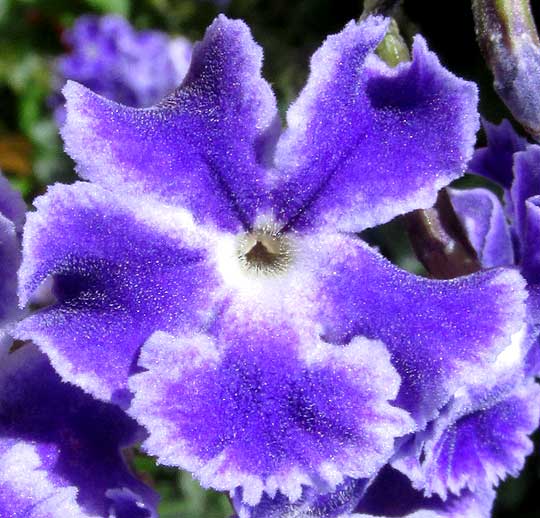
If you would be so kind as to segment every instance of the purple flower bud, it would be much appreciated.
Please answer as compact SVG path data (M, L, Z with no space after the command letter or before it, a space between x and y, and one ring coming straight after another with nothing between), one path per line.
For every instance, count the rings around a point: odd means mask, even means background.
M494 85L497 92L514 116L535 139L540 139L540 40L537 33L528 0L475 0L473 4L478 40L487 61L494 75Z

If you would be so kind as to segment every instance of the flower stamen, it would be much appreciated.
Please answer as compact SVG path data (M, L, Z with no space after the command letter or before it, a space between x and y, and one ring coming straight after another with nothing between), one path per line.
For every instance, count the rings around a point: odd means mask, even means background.
M238 258L243 268L251 273L267 275L277 275L283 273L289 266L293 258L293 249L291 241L286 235L280 232L273 227L269 225L240 236L238 247Z

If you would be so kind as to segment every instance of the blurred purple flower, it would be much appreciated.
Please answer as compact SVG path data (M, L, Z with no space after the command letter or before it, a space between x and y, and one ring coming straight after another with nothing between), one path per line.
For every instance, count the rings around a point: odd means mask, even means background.
M327 505L315 495L339 488L352 479L371 479L396 454L395 440L422 429L446 408L458 391L493 372L494 361L521 336L525 310L523 280L514 269L495 269L444 282L421 278L398 269L356 237L357 232L434 201L439 189L463 174L473 150L478 123L476 87L445 70L420 36L415 39L411 61L390 69L374 52L387 31L388 21L374 16L329 38L312 58L310 79L288 114L288 129L281 133L273 92L261 76L262 52L243 23L220 16L195 48L192 65L181 87L158 105L146 109L126 108L70 81L66 87L67 117L61 133L82 177L93 182L54 187L38 201L26 227L19 293L24 304L47 278L54 277L55 304L24 320L17 328L17 337L36 341L62 377L99 398L123 404L150 432L144 447L163 463L191 470L204 486L233 491L245 509L274 498Z
M10 342L7 331L20 314L18 307L16 274L20 264L20 235L25 219L26 206L19 193L12 188L7 180L0 171L0 347L7 346Z
M57 91L51 99L58 123L63 124L65 117L64 104L65 100L60 91L67 80L75 80L107 98L126 105L137 107L145 107L155 104L171 92L180 84L186 73L191 59L192 44L182 37L172 38L165 34L155 31L136 31L123 17L116 15L109 15L101 17L86 15L79 18L71 29L66 32L65 41L70 50L56 61L54 81Z

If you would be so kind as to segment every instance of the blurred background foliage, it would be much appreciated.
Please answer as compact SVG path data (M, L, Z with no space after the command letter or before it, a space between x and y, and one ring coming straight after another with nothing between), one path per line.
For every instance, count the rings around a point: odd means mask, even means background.
M64 153L48 100L51 93L51 71L55 58L68 50L61 35L83 13L117 13L127 17L137 29L151 28L186 37L194 41L201 38L206 28L219 11L247 21L265 52L264 73L275 89L282 115L303 85L309 69L309 57L329 33L337 32L351 19L358 18L362 10L362 0L233 0L229 1L181 0L0 0L0 167L29 203L53 181L74 181L73 164ZM480 110L483 116L495 122L510 115L491 89L491 77L484 64L476 44L469 0L438 2L431 0L404 0L399 19L401 30L409 41L416 32L422 33L447 67L459 75L478 83L481 94ZM221 518L230 515L230 507L226 496L202 490L188 474L156 466L153 460L139 452L133 452L133 465L162 495L161 514L162 518ZM494 515L498 518L540 518L540 505L536 494L540 487L540 459L537 453L531 456L522 475L502 484ZM418 270L418 264L413 258L404 232L399 222L392 222L381 229L368 232L365 238L380 247L383 253L410 270ZM532 0L536 20L540 15L540 2ZM472 185L478 180L467 178L460 184Z

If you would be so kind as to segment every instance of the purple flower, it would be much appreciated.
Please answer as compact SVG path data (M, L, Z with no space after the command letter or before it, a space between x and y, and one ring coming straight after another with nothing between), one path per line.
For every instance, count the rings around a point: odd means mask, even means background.
M515 254L511 230L508 224L506 212L496 195L484 188L461 190L454 189L450 190L452 203L473 247L476 251L481 264L486 268L515 265Z
M116 406L96 401L76 387L62 382L50 365L46 357L31 345L25 345L10 354L5 347L0 352L0 515L15 518L53 518L57 517L84 518L110 517L119 518L150 518L156 516L157 495L133 476L124 462L120 449L131 445L142 438L140 427Z
M233 506L238 514L237 518L302 518L313 517L336 518L349 517L365 494L368 483L368 479L347 479L330 493L321 493L310 487L304 489L301 497L297 501L292 502L280 493L272 498L265 494L258 505L254 507L245 504L242 500L242 496L240 491L235 492L232 499Z
M10 221L17 232L21 232L25 218L26 206L19 193L12 188L7 180L0 171L0 217Z
M220 16L195 48L192 64L182 86L157 106L144 109L121 106L72 81L66 86L67 118L61 134L86 183L54 187L38 201L26 227L19 293L24 304L47 278L54 277L55 304L21 322L16 336L37 342L61 376L100 399L130 406L129 413L150 431L144 447L161 462L191 470L203 485L234 492L244 505L253 506L272 498L306 501L347 484L352 479L373 478L395 453L395 441L435 419L459 389L491 371L494 360L523 332L524 282L515 270L494 269L447 282L417 277L395 267L356 237L355 233L418 207L430 207L439 189L462 174L471 156L478 124L476 87L446 72L420 36L415 39L412 61L390 69L374 52L386 32L388 20L373 17L329 37L312 59L310 80L288 113L288 128L281 136L274 96L261 75L262 54L244 23Z
M500 126L486 125L489 147L478 151L471 163L472 169L501 183L506 189L505 198L508 202L505 210L496 196L486 189L451 190L451 200L483 265L487 268L518 265L528 282L528 326L515 336L511 345L501 352L489 370L477 375L457 391L435 420L405 443L392 461L393 466L409 477L412 487L429 499L434 495L446 502L468 492L478 494L494 486L508 475L517 476L533 448L529 435L538 427L540 416L540 388L533 379L540 371L538 335L538 265L537 246L540 228L535 202L540 191L539 146L529 146L515 134L507 122ZM489 516L489 511L484 512L473 516ZM508 224L507 215L513 224Z
M540 282L540 260L538 256L536 239L540 230L540 222L537 208L540 194L540 146L528 144L526 140L517 135L508 121L504 121L498 126L484 123L489 145L477 151L470 164L471 170L496 182L504 189L504 209L496 197L486 189L475 189L467 191L453 191L452 199L458 215L468 231L473 245L477 251L485 266L498 265L515 265L519 266L528 282L530 292L535 292L537 286Z
M92 518L107 516L118 518L148 518L155 516L156 494L137 480L129 471L121 455L120 448L129 446L144 437L136 423L115 406L96 401L76 387L62 382L44 355L31 345L26 344L9 353L12 343L9 334L14 324L21 316L17 306L16 278L20 260L20 233L23 225L26 207L19 194L10 187L6 179L0 175L0 454L0 515L12 518L53 518L57 517Z
M477 150L474 154L469 164L469 169L476 174L483 176L497 183L505 189L509 189L513 180L513 174L512 169L513 165L514 153L525 150L527 143L526 139L517 134L508 120L503 120L500 125L493 124L486 120L483 120L483 126L488 142L488 146Z
M450 190L453 205L483 266L487 268L518 265L529 282L528 325L515 335L511 345L501 352L490 369L474 377L456 392L437 418L403 444L391 464L408 477L410 485L424 498L439 499L447 503L462 498L465 494L480 495L492 488L509 475L517 476L523 467L526 457L534 448L529 436L538 427L540 416L540 387L534 382L534 374L538 374L538 320L534 293L536 289L527 266L531 254L524 238L526 223L521 223L527 196L534 194L534 177L531 154L536 146L527 147L526 141L516 135L508 121L498 126L485 123L489 146L477 151L470 164L472 170L497 182L505 188L506 207L503 208L498 198L486 189ZM489 508L484 508L463 516L490 516ZM514 222L509 226L508 217Z
M487 257L488 262L496 261L500 265L515 265L520 269L528 284L528 319L533 340L537 333L536 329L540 321L540 258L537 245L540 234L540 211L538 207L540 203L540 146L528 144L515 133L510 123L504 121L498 126L487 124L488 146L477 151L471 163L471 168L476 172L497 181L501 178L500 173L494 174L496 164L505 164L507 169L498 171L504 175L505 181L500 183L504 188L504 209L496 197L486 189L476 189L468 191L453 191L452 200L458 216L468 230L471 241L482 260L486 260L485 250L489 250ZM532 346L528 354L530 373L537 375L540 371L540 345ZM504 212L506 219L499 216ZM491 157L486 162L485 157Z
M495 486L509 475L517 476L523 467L526 457L533 451L533 444L529 436L538 427L540 416L540 388L530 374L527 359L533 347L538 347L532 336L526 336L523 329L523 339L515 340L513 344L500 354L490 371L478 376L454 394L453 398L436 419L403 446L392 464L409 477L414 487L428 497L436 495L445 500L453 496L459 496L465 491L476 493Z
M70 49L69 53L60 58L56 63L55 80L58 90L51 102L56 108L56 116L59 123L63 123L65 118L64 99L60 91L67 80L75 80L107 98L130 106L143 107L155 104L177 87L185 75L191 59L192 44L182 37L171 39L165 34L155 31L135 31L126 20L117 15L109 15L101 17L86 15L79 18L66 34L65 39Z
M390 466L384 466L372 481L347 481L332 494L318 495L309 489L305 490L305 494L299 502L292 503L280 497L270 500L266 497L255 507L246 506L237 497L233 501L238 512L235 518L373 518L490 518L495 494L493 488L487 487L475 492L465 490L459 496L451 495L444 500L438 496L427 496L413 487L410 479Z
M464 491L460 496L453 496L444 500L438 497L427 497L412 487L409 480L402 474L387 466L380 473L371 485L362 501L351 518L388 518L392 517L415 518L490 518L495 492L490 487L477 492Z

